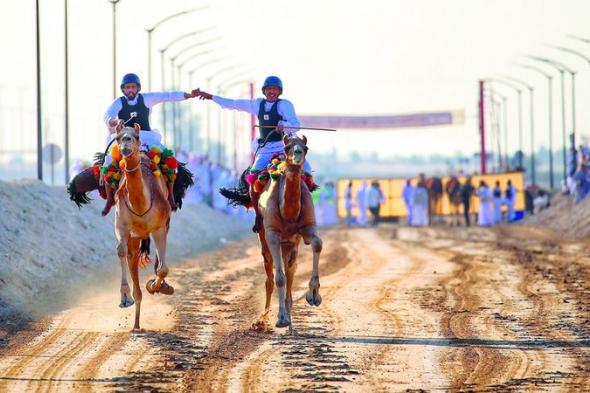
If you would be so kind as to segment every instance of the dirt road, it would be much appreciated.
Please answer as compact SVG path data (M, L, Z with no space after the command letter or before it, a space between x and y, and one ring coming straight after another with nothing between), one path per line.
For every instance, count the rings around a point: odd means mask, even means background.
M133 308L120 311L117 280L99 279L105 286L75 295L80 305L4 338L0 354L0 391L60 392L65 391L256 391L445 391L449 390L502 391L590 391L590 262L583 244L556 241L554 236L534 228L507 227L491 230L454 228L413 229L384 226L377 229L334 229L322 231L324 250L320 264L322 306L312 309L303 298L311 267L311 252L306 246L301 250L294 299L293 320L295 335L289 336L284 328L261 333L250 328L263 309L265 275L255 240L233 243L222 250L185 261L181 268L175 265L169 281L178 289L173 297L144 295L142 322L145 333L131 334ZM278 307L275 295L270 322L274 324Z

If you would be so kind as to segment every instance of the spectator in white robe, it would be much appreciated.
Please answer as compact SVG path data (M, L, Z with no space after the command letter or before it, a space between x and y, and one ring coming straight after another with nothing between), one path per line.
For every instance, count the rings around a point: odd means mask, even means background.
M357 221L360 226L366 226L368 223L368 218L367 195L368 191L367 182L363 181L359 189L356 194L356 203L358 207L359 211L359 216Z
M429 202L427 189L424 181L420 181L414 191L411 205L412 213L412 217L411 226L427 226L429 219L428 214Z
M411 226L412 220L412 205L413 195L415 191L416 187L412 186L412 179L407 179L405 184L402 190L402 198L404 202L407 212L407 224Z
M478 225L483 227L492 226L494 222L493 215L493 199L492 192L485 181L481 180L478 190L479 203L478 216Z

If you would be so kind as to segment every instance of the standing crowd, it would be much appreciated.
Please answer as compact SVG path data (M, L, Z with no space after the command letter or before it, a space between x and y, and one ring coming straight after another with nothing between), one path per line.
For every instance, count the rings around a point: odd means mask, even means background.
M511 222L516 219L515 206L517 190L509 179L503 190L498 180L492 187L482 179L476 187L473 183L471 176L467 176L464 183L461 183L457 177L452 176L444 186L444 193L432 191L422 174L414 186L412 179L407 179L402 191L402 196L407 212L407 224L413 226L426 226L432 223L434 215L439 217L442 213L441 204L443 198L448 198L451 209L451 219L456 218L462 214L465 226L470 226L472 221L476 221L479 226L491 226L504 222ZM476 220L472 220L475 211L478 211Z

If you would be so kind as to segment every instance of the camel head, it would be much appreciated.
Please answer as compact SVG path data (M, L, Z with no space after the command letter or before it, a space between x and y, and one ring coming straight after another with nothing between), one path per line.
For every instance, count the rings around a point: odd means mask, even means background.
M308 150L307 144L307 140L305 136L300 137L284 135L283 139L286 161L288 165L293 165L302 166L305 160L306 155Z
M134 127L124 127L120 123L116 128L116 138L119 145L119 149L121 153L124 157L128 157L138 152L140 147L139 136L140 126L136 123Z

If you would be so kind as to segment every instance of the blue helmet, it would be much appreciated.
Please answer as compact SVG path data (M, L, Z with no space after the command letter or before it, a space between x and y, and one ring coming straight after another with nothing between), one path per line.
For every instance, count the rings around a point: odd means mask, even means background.
M123 90L124 85L130 83L136 83L138 86L139 90L141 90L141 86L140 79L136 74L132 73L127 73L129 74L124 75L120 85L120 89Z
M279 88L281 95L283 91L283 87L282 82L280 78L276 76L270 76L266 78L262 87L262 91L264 94L264 90L268 87L273 86Z

